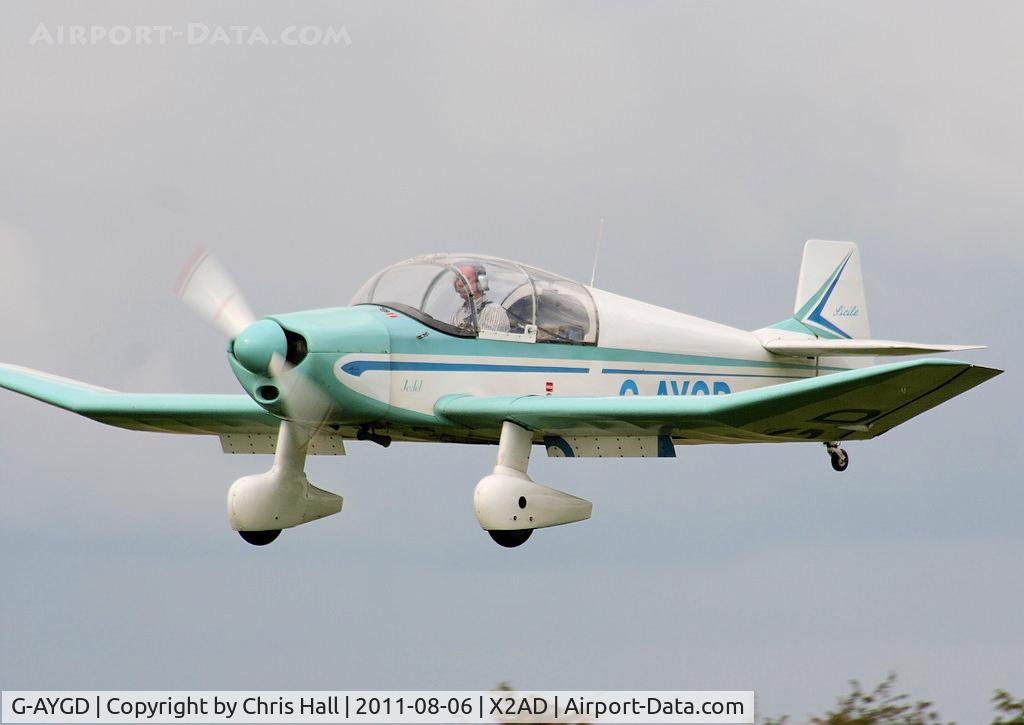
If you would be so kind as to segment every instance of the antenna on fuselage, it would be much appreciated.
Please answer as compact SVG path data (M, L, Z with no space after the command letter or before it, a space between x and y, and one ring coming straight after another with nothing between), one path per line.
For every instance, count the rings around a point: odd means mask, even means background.
M599 230L593 265L590 286L593 288L596 276L596 273L603 236L603 232L605 220L601 217L599 224Z

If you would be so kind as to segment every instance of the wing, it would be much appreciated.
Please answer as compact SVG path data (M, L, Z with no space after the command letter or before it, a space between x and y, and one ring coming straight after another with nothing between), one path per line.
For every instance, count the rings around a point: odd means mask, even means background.
M665 435L694 442L739 442L859 440L871 438L999 374L1000 370L947 360L918 360L846 371L722 396L526 397L479 398L468 396L449 396L438 401L436 414L464 427L494 430L506 419L532 430L563 435Z
M5 388L109 425L135 430L187 434L211 435L276 433L280 421L265 411L246 395L178 394L134 394L122 393L22 367L0 364L0 388Z

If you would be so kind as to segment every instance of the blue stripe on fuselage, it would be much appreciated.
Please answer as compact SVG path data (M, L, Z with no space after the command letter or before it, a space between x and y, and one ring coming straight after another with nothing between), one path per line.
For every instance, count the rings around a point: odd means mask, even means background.
M661 370L637 369L623 369L605 368L600 371L604 374L619 375L645 375L678 376L736 377L795 379L803 379L808 376L801 376L770 374L753 374L725 373L717 371L711 372Z
M421 362L391 361L352 361L342 366L342 371L357 377L365 372L386 370L391 371L492 372L504 373L513 372L546 373L589 373L590 368L569 367L496 364Z

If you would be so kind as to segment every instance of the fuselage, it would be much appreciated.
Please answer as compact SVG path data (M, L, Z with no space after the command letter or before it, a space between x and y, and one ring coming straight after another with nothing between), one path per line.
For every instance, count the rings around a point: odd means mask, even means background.
M595 306L599 326L595 344L567 344L540 341L528 342L452 335L418 316L385 304L365 304L272 316L283 328L303 335L309 349L299 364L337 403L333 419L340 426L360 426L413 440L459 439L458 431L443 432L450 423L434 413L437 402L447 396L519 396L722 395L796 380L846 368L817 365L815 360L778 356L766 351L753 333L588 287ZM242 383L259 402L259 388L266 383L231 361ZM271 412L284 415L272 402L265 405Z

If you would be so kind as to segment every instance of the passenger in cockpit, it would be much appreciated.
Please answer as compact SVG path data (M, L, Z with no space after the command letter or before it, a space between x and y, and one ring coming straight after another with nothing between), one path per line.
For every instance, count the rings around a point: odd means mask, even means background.
M453 313L451 324L462 329L472 331L474 311L480 330L503 332L510 332L509 316L501 305L488 299L486 293L489 288L485 266L478 263L468 263L457 266L458 272L455 276L454 285L457 292L463 300L462 306Z

